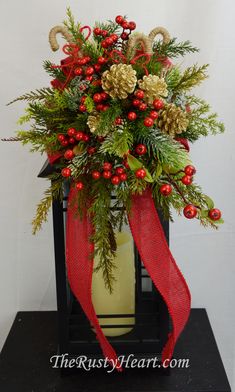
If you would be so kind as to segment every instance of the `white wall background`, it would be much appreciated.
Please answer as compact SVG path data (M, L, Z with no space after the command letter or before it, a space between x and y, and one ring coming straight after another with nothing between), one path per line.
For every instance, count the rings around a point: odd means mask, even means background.
M235 312L234 307L235 287L234 283L235 273L234 259L235 253L234 234L235 230L234 217L235 204L234 167L234 149L235 55L234 48L235 28L234 21L235 3L231 0L163 0L147 0L143 2L120 0L118 2L110 0L89 1L39 0L1 0L0 5L1 24L0 99L1 116L0 137L15 135L17 117L22 114L23 104L6 107L5 103L25 92L48 85L49 79L41 66L44 59L55 61L60 58L61 54L53 54L49 48L47 35L50 28L64 19L66 6L70 5L76 17L85 24L93 24L95 20L110 19L121 13L136 21L139 30L147 33L157 25L162 25L181 40L189 39L202 50L199 54L189 56L183 64L201 63L210 63L210 79L198 89L198 93L209 101L225 123L227 131L224 135L203 139L192 147L192 158L198 170L197 180L208 194L212 195L218 207L222 209L226 224L217 232L203 229L198 223L177 217L171 228L171 244L172 250L191 288L194 307L206 307L210 318L219 347L231 384L235 384L235 368L234 364L235 348ZM18 143L0 143L1 180L0 195L0 239L1 243L0 276L0 344L2 345L9 330L12 321L17 310L40 310L55 309L56 304L51 217L37 237L32 237L30 223L37 203L47 185L45 180L37 179L37 175L46 157L31 154Z

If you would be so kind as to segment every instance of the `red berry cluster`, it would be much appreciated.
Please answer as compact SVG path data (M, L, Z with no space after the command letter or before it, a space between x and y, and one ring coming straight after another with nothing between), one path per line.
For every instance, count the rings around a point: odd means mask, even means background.
M108 104L104 104L104 101L108 101L106 100L110 97L109 96L106 92L102 91L99 93L95 93L93 96L93 100L96 105L96 110L99 111L106 111L110 106Z
M131 32L132 31L136 29L136 23L133 21L128 22L123 16L119 15L115 18L116 23L122 27L123 29L123 31L120 36L122 40L128 40L129 36ZM126 31L130 30L129 31L129 32Z
M152 127L154 123L154 122L158 117L158 111L162 109L164 106L164 102L160 99L155 99L152 104L151 109L152 109L144 119L144 125L147 127ZM137 89L134 93L134 98L132 101L132 106L141 112L145 112L149 108L147 104L143 101L145 95L143 90L139 89ZM130 111L127 115L128 119L131 121L135 121L137 118L137 113L134 111Z
M102 171L100 171L96 170L92 171L92 178L95 180L97 180L101 178L102 176L105 180L106 179L110 180L113 185L117 185L121 182L123 182L127 180L127 176L125 167L119 166L114 169L111 163L109 162L104 162L102 169Z
M108 34L110 33L106 30L102 30L101 28L97 27L93 30L94 35L103 37L105 39L101 41L101 46L106 49L113 46L118 40L118 35L113 33L114 34Z
M183 177L181 178L181 182L185 185L187 186L192 184L193 180L193 176L196 172L196 168L194 166L190 165L189 165L185 167L184 172L185 173Z

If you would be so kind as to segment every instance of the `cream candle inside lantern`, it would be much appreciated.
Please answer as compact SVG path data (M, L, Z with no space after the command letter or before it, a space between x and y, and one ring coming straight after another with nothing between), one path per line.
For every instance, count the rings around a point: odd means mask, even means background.
M102 271L94 272L92 282L92 298L95 310L97 315L134 314L135 310L135 274L134 255L133 240L131 234L125 231L125 232L116 233L117 247L116 255L114 261L116 268L112 271L116 280L113 285L113 290L112 295L105 286L103 280ZM108 318L99 318L100 324L107 326L112 324L121 325L130 325L130 327L103 328L103 331L106 336L120 336L131 331L135 322L135 317L125 317ZM99 260L97 255L95 258L95 266L97 266Z

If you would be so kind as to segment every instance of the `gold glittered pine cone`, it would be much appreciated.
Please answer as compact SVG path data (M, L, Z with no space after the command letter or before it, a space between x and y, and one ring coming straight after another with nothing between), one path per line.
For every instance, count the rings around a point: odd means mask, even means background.
M159 128L164 132L168 134L173 137L178 134L180 134L185 131L186 131L188 124L187 114L179 107L172 103L168 104L166 104L163 109L159 112L158 122L157 123Z
M128 95L134 91L137 81L136 72L131 65L123 64L115 64L110 67L110 69L104 72L101 79L102 85L103 90L113 98L125 99Z
M92 133L96 132L99 122L100 117L98 113L94 113L90 115L89 115L87 120L87 124L91 132Z
M160 78L156 75L155 75L149 74L151 75L145 75L142 80L139 80L138 83L139 87L144 91L145 95L145 100L146 100L148 104L153 104L152 103L156 98L167 97L168 94L167 85L164 79L165 78Z

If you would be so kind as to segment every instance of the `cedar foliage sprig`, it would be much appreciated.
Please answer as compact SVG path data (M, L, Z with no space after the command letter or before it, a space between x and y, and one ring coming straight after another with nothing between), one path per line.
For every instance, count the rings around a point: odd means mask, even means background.
M193 65L192 67L188 67L183 73L177 84L175 85L173 90L175 95L190 89L198 85L204 80L209 77L208 76L206 72L206 71L209 65L207 64L201 66Z
M8 106L18 101L25 101L32 102L37 101L44 100L54 95L54 90L50 88L46 87L45 88L37 89L28 93L24 94L8 103L7 106Z
M56 174L52 177L56 178L52 183L50 187L44 192L44 196L38 205L34 219L32 221L32 230L33 234L35 234L41 229L43 222L46 222L48 218L48 214L52 204L53 199L58 199L62 200L63 196L63 182Z
M160 56L164 56L172 58L176 58L180 56L185 56L186 54L198 52L200 50L196 47L192 46L192 44L188 40L183 42L179 42L175 41L177 40L176 38L172 38L169 43L165 43L165 44L160 41L159 40L154 43L153 48L154 52L155 52Z

